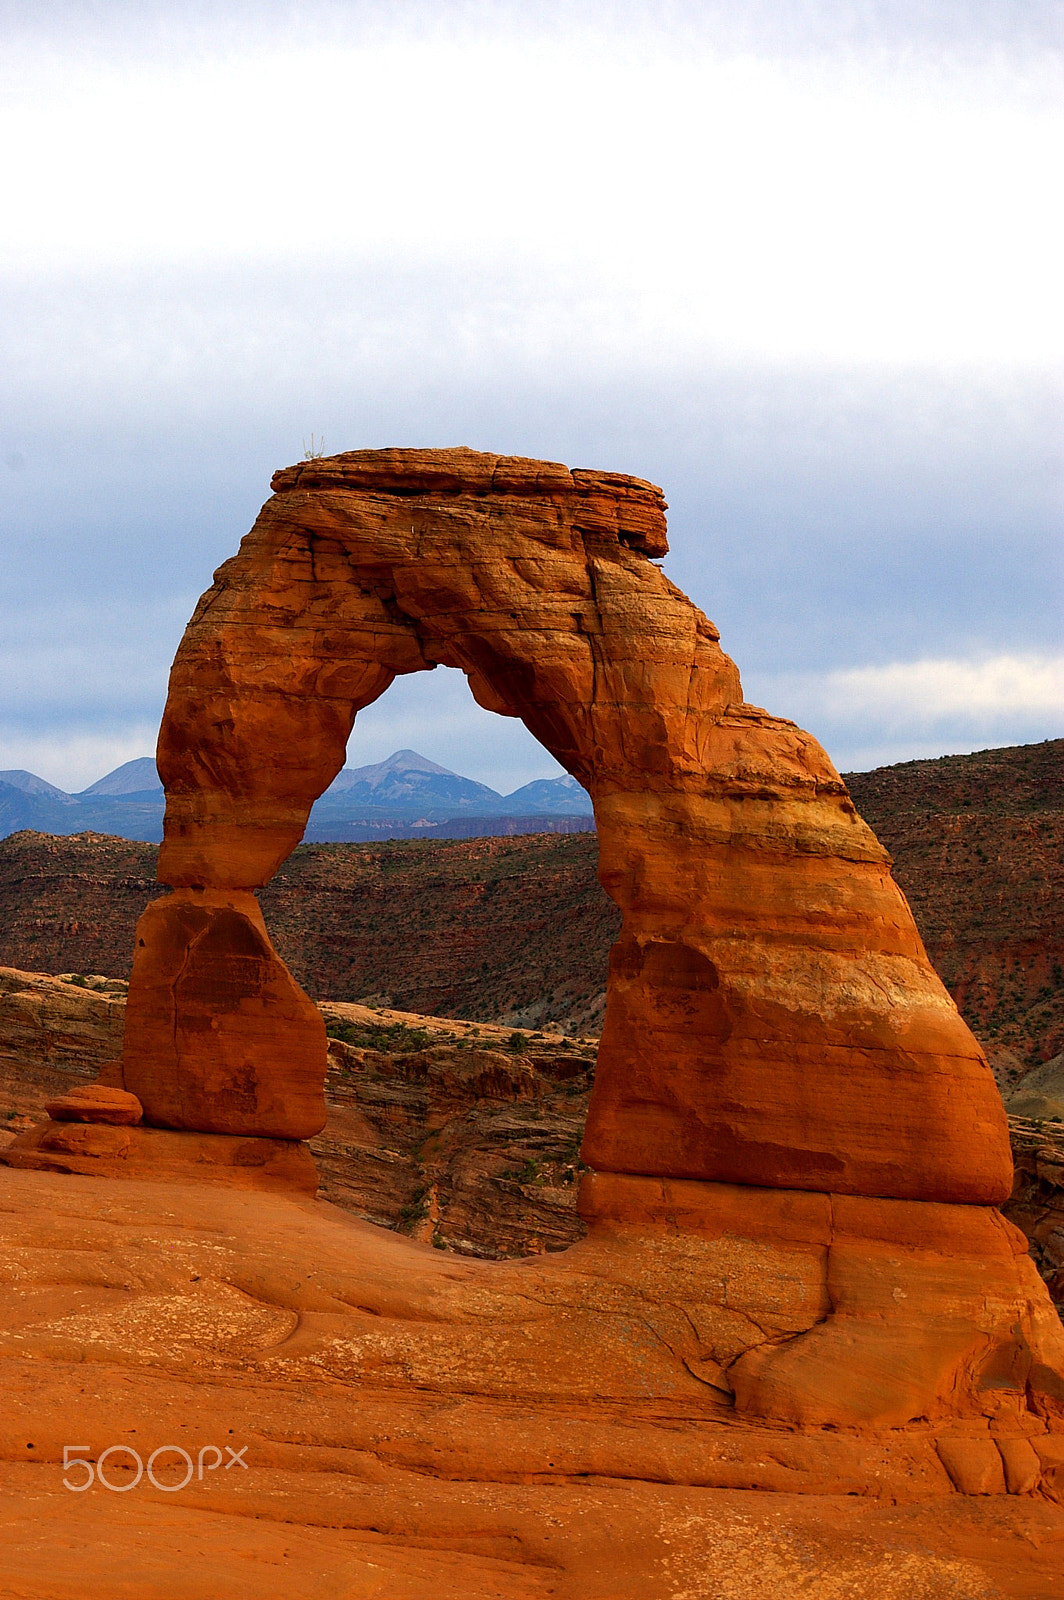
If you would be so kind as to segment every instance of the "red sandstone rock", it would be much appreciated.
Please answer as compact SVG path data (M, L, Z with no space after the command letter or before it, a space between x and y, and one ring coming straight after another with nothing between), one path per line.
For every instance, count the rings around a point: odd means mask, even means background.
M74 1088L67 1093L46 1103L45 1110L54 1121L106 1124L118 1126L134 1126L142 1120L142 1108L138 1098L120 1088L97 1083Z
M960 1416L1064 1415L1064 1333L1027 1253L1025 1237L991 1208L883 1200L597 1173L585 1176L579 1208L593 1233L647 1239L663 1235L705 1240L704 1269L722 1275L717 1306L704 1305L696 1316L702 1339L700 1359L711 1361L740 1414L813 1427L901 1427L920 1418L935 1421Z
M127 1012L123 1065L124 1086L142 1100L148 1121L158 1126L292 1139L312 1137L325 1125L324 1082L327 1034L319 1011L293 980L272 948L256 901L250 893L185 890L152 903L139 921Z
M34 1171L194 1184L213 1184L314 1196L318 1187L317 1171L306 1145L298 1141L199 1134L144 1127L114 1126L60 1120L42 1123L18 1136L2 1153L5 1166Z
M480 703L517 716L591 792L598 817L601 881L625 914L611 969L607 1016L583 1156L601 1169L976 1205L1002 1201L1011 1189L1006 1125L984 1057L932 970L886 858L818 744L793 726L743 704L737 669L719 647L715 628L646 558L666 549L661 492L639 481L466 451L378 451L335 457L277 474L275 496L197 610L176 657L158 756L169 799L159 877L184 889L248 890L266 881L300 836L311 804L340 768L354 715L398 674L446 664L463 668ZM237 1077L188 1043L179 1088L164 1037L171 1011L147 953L132 980L125 1071L151 1122L289 1134L257 1085L237 1093ZM311 1040L286 1054L287 1070L309 1085L322 1061ZM230 1019L242 1071L264 1040L242 1054L235 1038L256 1006L250 990ZM189 1011L205 1029L212 1003ZM183 960L176 932L171 964Z

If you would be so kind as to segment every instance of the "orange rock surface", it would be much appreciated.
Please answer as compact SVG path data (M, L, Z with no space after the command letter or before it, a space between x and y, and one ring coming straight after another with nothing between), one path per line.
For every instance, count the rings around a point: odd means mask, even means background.
M135 1096L121 1089L98 1083L73 1088L69 1092L46 1103L45 1108L52 1120L123 1126L137 1125L142 1119L142 1108Z
M7 1166L29 1170L135 1180L164 1180L314 1195L318 1188L317 1168L305 1144L291 1140L181 1132L149 1127L73 1121L62 1118L46 1121L19 1135L2 1153Z
M255 896L245 891L184 889L163 900L153 902L138 922L133 970L127 1004L123 1067L124 1087L141 1098L148 1121L161 1127L295 1139L310 1138L325 1126L324 1075L326 1036L323 1018L273 950Z
M220 971L236 933L231 913L206 901L263 884L300 838L312 802L339 771L355 715L399 674L444 664L463 668L480 703L522 720L594 797L602 882L625 914L610 973L607 1015L583 1158L603 1170L903 1198L993 1205L1009 1195L1010 1164L1005 1116L981 1052L931 968L885 853L858 816L823 750L796 727L743 704L738 673L710 623L652 562L667 549L661 491L636 479L466 451L391 450L312 461L275 475L275 495L197 609L176 657L158 753L169 802L159 878L184 892L153 906L142 925L126 1030L126 1078L151 1123L303 1137L307 1096L324 1071L324 1041L285 1033L284 1070L298 1087L287 1114L273 1095L255 987L171 999L193 897L212 919L211 964Z
M777 1190L753 1201L732 1190L711 1224L698 1183L643 1197L639 1226L606 1226L565 1254L516 1263L475 1263L397 1237L312 1200L211 1187L0 1170L0 1525L3 1535L2 1591L30 1600L317 1600L329 1594L357 1600L774 1600L805 1595L843 1600L1056 1600L1064 1551L1064 1439L1022 1402L1022 1364L984 1373L984 1411L955 1415L941 1394L926 1421L826 1428L735 1409L719 1371L734 1350L813 1337L825 1306L826 1207L812 1195ZM892 1356L871 1310L877 1396L926 1382L926 1341L950 1344L955 1370L975 1355L955 1337L956 1326L999 1294L1017 1306L1006 1263L1011 1243L985 1219L957 1227L933 1207L944 1248L914 1247L897 1219L922 1207L894 1202L892 1259L878 1304L901 1318ZM848 1217L839 1240L845 1258L868 1218ZM925 1322L908 1308L932 1286L936 1310ZM93 1471L76 1470L63 1472L67 1446ZM752 1318L722 1302L721 1291L742 1296ZM897 1359L907 1336L918 1340L910 1363ZM858 1369L841 1365L837 1381L856 1386Z
M1011 1190L1007 1122L987 1064L931 967L887 859L819 745L792 725L747 705L713 627L652 563L666 549L661 492L634 479L464 451L382 451L318 460L276 475L274 498L197 609L175 660L158 757L169 800L159 874L176 892L150 906L139 925L120 1078L144 1106L145 1128L46 1123L11 1144L0 1212L13 1230L4 1358L8 1460L57 1463L74 1427L95 1470L116 1442L144 1452L183 1440L190 1454L247 1435L258 1456L258 1479L196 1478L193 1520L130 1497L104 1514L94 1549L116 1536L138 1553L137 1597L178 1593L149 1558L152 1528L210 1568L216 1591L244 1557L226 1512L299 1529L290 1547L259 1541L279 1569L296 1549L315 1594L758 1600L798 1592L904 1599L1050 1595L1064 1538L1064 1333L1018 1233L993 1209ZM623 913L583 1151L585 1240L561 1254L499 1264L460 1259L344 1217L300 1189L300 1139L321 1125L326 1043L321 1020L273 952L252 895L299 839L311 804L340 768L355 714L401 672L460 666L482 705L519 717L591 792L598 817L601 880ZM37 1587L26 1539L5 1541L5 1565L29 1595L73 1592ZM263 1595L302 1593L289 1568L264 1579ZM86 1522L63 1507L65 1540ZM362 1549L321 1535L355 1533Z

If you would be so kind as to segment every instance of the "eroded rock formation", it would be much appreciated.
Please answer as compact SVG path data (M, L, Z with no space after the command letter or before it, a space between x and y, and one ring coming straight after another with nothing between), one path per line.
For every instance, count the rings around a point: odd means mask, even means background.
M652 563L667 548L661 492L637 480L464 451L383 451L307 463L275 476L275 496L198 607L176 658L158 754L169 802L159 873L177 892L151 910L139 936L125 1043L126 1083L154 1123L224 1132L305 1137L324 1071L324 1038L310 1032L278 1040L276 1068L254 1018L301 1016L298 992L269 961L247 892L266 881L299 839L312 801L340 769L354 716L398 674L444 664L463 668L480 703L522 720L594 797L602 880L626 919L615 959L584 1159L601 1170L916 1199L992 1204L1008 1197L1010 1176L1006 1121L981 1053L931 968L886 858L818 744L793 726L743 704L738 674L711 624ZM184 952L204 949L205 990L173 987ZM283 1071L288 1121L270 1080Z
M1020 1237L994 1210L1012 1188L1007 1123L987 1062L930 965L888 860L821 748L792 724L743 703L739 678L712 625L653 563L666 549L661 492L639 480L463 451L379 451L310 462L275 476L275 495L198 606L176 657L157 757L169 800L158 874L175 892L149 907L138 929L123 1054L122 1087L140 1100L148 1129L90 1129L94 1138L238 1141L240 1151L306 1137L324 1124L325 1029L271 947L253 895L299 840L311 805L340 769L355 715L401 673L458 666L485 707L519 717L594 798L602 884L623 912L582 1156L594 1171L580 1198L591 1236L554 1269L535 1331L483 1340L487 1303L476 1273L449 1277L447 1369L485 1396L564 1397L577 1379L555 1373L557 1349L575 1336L580 1371L625 1370L617 1394L651 1397L646 1364L664 1362L661 1394L688 1393L718 1418L803 1428L947 1429L935 1464L961 1489L1030 1486L1037 1438L1064 1412L1064 1336ZM436 1359L434 1283L408 1278L399 1298L383 1264L358 1305L401 1325L377 1334L373 1361L409 1374ZM867 1451L858 1473L867 1489L877 1472Z

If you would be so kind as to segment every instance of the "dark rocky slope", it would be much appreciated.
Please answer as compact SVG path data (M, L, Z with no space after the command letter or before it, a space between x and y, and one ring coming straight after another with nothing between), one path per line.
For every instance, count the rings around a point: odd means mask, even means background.
M931 958L972 1029L995 1055L1011 1051L1017 1073L1059 1054L1064 1043L1064 745L1062 740L907 763L845 777L856 805L894 856L896 875L909 900Z

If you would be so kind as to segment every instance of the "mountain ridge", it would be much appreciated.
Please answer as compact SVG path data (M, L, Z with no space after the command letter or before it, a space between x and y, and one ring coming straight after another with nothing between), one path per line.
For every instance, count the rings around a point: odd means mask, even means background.
M409 749L400 749L381 762L345 768L313 806L306 836L310 842L344 842L389 838L469 836L469 826L475 819L483 835L538 830L540 816L547 831L576 831L593 826L590 797L571 776L535 780L506 795L444 767ZM161 840L165 797L152 757L139 757L125 763L74 795L21 768L0 774L0 839L25 830L68 836L88 831L155 844ZM569 826L562 829L560 819L569 819ZM446 832L453 823L457 834Z

